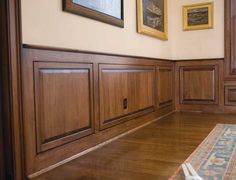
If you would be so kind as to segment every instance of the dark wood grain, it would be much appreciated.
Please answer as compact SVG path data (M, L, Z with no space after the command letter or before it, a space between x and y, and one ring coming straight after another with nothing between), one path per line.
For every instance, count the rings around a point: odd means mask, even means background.
M155 66L141 66L119 65L107 65L103 64L100 65L99 80L100 104L100 118L101 128L106 128L126 120L126 119L130 117L126 115L132 115L133 119L135 115L139 116L140 112L142 114L154 111L155 89L154 90L155 70ZM125 115L127 118L123 118Z
M0 1L0 25L1 23L0 30L0 60L1 58L0 65L0 90L0 179L4 179L3 180L6 178L6 169L12 173L11 165L8 170L6 160L7 162L7 159L11 162L9 158L10 157L6 158L5 153L6 149L8 149L5 141L7 140L5 139L4 138L4 129L9 130L9 126L6 126L6 124L4 121L6 115L4 115L8 112L3 112L6 111L6 107L5 110L4 109L5 104L4 97L4 91L2 87L3 84L4 86L4 81L7 82L4 79L4 73L6 73L6 69L4 72L4 68L6 67L4 59L7 55L6 32L6 28L4 28L4 26L6 23L6 16L5 1Z
M174 63L174 61L169 59L161 58L156 58L141 56L123 54L119 53L115 53L99 52L92 51L86 50L73 49L69 48L55 47L47 46L37 45L27 44L23 44L23 48L28 49L32 49L50 51L59 51L66 52L77 53L93 55L100 55L106 57L106 56L110 57L110 56L114 57L118 57L131 59L148 60L156 61L156 63L160 62L168 64L169 63ZM210 59L202 59L202 61L208 60ZM219 60L222 60L222 58L219 58ZM184 60L187 61L189 60ZM214 60L216 60L215 58ZM199 61L201 61L200 59Z
M92 72L93 72L91 64L67 63L59 64L61 63L47 63L37 62L34 63L35 93L36 114L37 148L38 153L58 146L88 135L94 133L93 104L93 94L92 96L93 87Z
M230 112L234 112L235 108L229 108L224 106L224 90L222 60L209 60L181 61L176 63L176 79L173 78L174 62L126 56L98 53L91 53L78 51L58 49L50 49L39 47L39 50L35 47L23 48L22 74L23 91L24 135L26 143L26 175L29 177L35 176L39 170L46 170L57 163L62 162L68 158L93 146L160 116L174 110L176 101L177 110L182 111ZM43 102L41 97L43 84L38 83L40 75L34 76L36 70L40 72L37 68L37 63L47 64L51 64L50 67L45 66L47 72L57 68L62 71L68 69L76 70L80 69L74 64L80 64L81 66L90 65L92 68L92 80L89 81L93 84L92 97L94 102L92 114L94 115L94 134L78 139L72 137L68 134L66 129L61 129L60 123L57 124L56 118L50 118L49 120L38 118L43 125L46 122L56 124L53 129L59 132L51 136L51 128L43 132L54 144L44 149L37 149L35 140L41 130L35 129L36 117L43 115L43 110L35 117L34 111L35 97L38 98L39 107L43 104L49 104L64 96L61 101L66 102L66 96L61 95L54 99L49 100L50 96ZM68 84L70 81L70 76L66 75L66 79L61 75L55 75L56 73L45 76L41 73L41 82L46 82L50 80L49 93L52 88L61 84ZM186 91L192 102L186 104L180 103L180 81L184 76L180 76L184 69L188 72L185 76L185 84ZM57 97L57 93L61 94L60 91L67 91L73 94L72 90L68 86L68 90L58 89L57 91L53 91ZM70 111L66 110L63 116L71 117ZM125 109L123 104L126 98L128 104ZM54 108L47 112L53 112L61 107ZM75 104L72 98L68 103ZM65 135L69 135L67 140L63 139ZM176 91L175 98L171 95ZM73 127L69 120L69 127ZM209 102L207 105L202 100ZM192 86L192 82L197 83ZM78 76L79 80L83 77ZM197 87L199 91L195 92ZM195 103L197 98L198 104ZM80 89L79 85L76 89ZM72 134L75 135L72 129Z
M224 80L225 78L224 85L225 85L224 89L225 93L224 94L224 98L225 108L231 111L236 112L236 110L235 105L236 107L235 98L235 91L234 89L236 81L236 49L235 51L236 45L236 2L233 0L226 0L224 1L225 7L225 28L224 26L225 32L225 37L224 35L225 41L225 50L224 71Z
M225 0L225 64L224 62L225 68L225 76L227 79L231 79L236 77L236 50L235 52L236 44L236 2L233 0Z
M226 85L225 88L225 105L230 106L236 106L236 86L232 85Z
M170 106L174 104L174 71L173 66L161 66L157 68L157 85L158 101L157 99L158 104L158 108L162 108L168 106Z
M49 167L93 146L163 115L174 110L175 106L180 111L201 111L217 113L222 112L236 113L234 85L236 81L235 38L235 0L225 0L225 65L224 70L222 67L223 63L222 59L209 59L189 61L179 61L175 63L167 60L151 58L92 52L81 52L83 51L34 46L25 46L23 59L21 59L21 25L20 0L11 0L13 1L2 0L0 3L0 27L1 39L0 43L1 73L1 123L3 131L4 163L4 173L7 179L23 179L36 172ZM92 113L94 117L94 134L89 135L74 141L68 140L65 143L57 144L43 153L37 153L36 137L37 133L35 124L36 120L35 111L35 90L34 69L33 62L40 62L63 64L71 63L90 64L93 68L90 83L93 83L92 92ZM155 92L154 103L157 107L154 112L138 116L132 116L124 122L103 130L100 129L99 68L99 64L127 65L132 66L140 66L144 67L151 66L156 67L156 84L153 85ZM206 81L212 81L211 73L205 73L189 74L185 77L189 82L187 85L187 98L194 99L214 99L216 103L208 104L197 104L192 101L192 104L180 104L180 66L193 66L197 67L202 66L218 66L218 74L215 75L216 84L212 85L204 83L203 76L207 76ZM62 137L57 134L64 136L69 132L74 135L72 124L76 130L80 129L80 125L74 124L74 116L68 113L68 109L64 114L61 110L59 113L73 120L68 129L62 129L56 127L59 133L55 133L50 134L51 129L44 129L45 137ZM175 83L170 84L170 71L162 70L158 72L159 67L172 66L176 63ZM203 88L199 85L199 92L194 92L194 86L192 86L189 79L201 79L200 85L207 86ZM56 79L60 79L64 84L69 83L69 87L75 84L60 78L51 76L50 84L55 85ZM47 112L47 118L54 126L57 114ZM141 178L146 176L136 170L141 169L137 161L136 166L134 171L135 177ZM171 102L171 92L167 87L175 84L175 98ZM128 151L132 151L134 147L138 149L144 146L131 146ZM161 167L170 167L163 160ZM89 122L84 114L82 122ZM72 91L68 88L69 93L76 96ZM55 94L59 94L62 89L58 89ZM193 115L187 117L194 121ZM63 94L61 102L66 99ZM198 126L198 121L196 120L194 126ZM115 174L111 172L109 179ZM151 174L148 170L144 174ZM203 123L207 126L208 120ZM44 100L48 105L50 101ZM164 174L160 175L160 177L166 177ZM141 92L145 88L139 88ZM182 149L176 149L177 153ZM59 107L53 108L52 112ZM22 126L22 121L24 124L24 129ZM24 98L20 97L23 93ZM173 137L175 134L169 134ZM23 88L24 92L20 92ZM84 170L85 173L89 172Z
M5 170L6 172L5 165L5 154L4 156L5 152L4 154L5 147L4 144L3 123L3 118L2 114L3 115L2 111L3 107L2 109L2 103L0 103L0 179L4 180L6 177ZM0 102L2 102L2 93L0 88ZM0 79L0 83L1 85L1 81ZM1 75L0 78L1 80Z
M219 80L218 67L217 65L210 66L204 65L206 66L202 66L198 65L200 66L181 66L180 69L180 103L184 104L188 103L189 104L217 104L218 102L218 84Z
M168 113L174 111L174 104L158 109L154 107L157 105L156 74L156 67L173 67L173 62L112 55L96 54L92 54L81 52L39 49L33 48L23 48L22 71L23 118L26 162L25 164L27 177L35 176L39 171L50 169L51 166L64 161L72 156L109 139L143 124ZM125 108L124 101L126 98L127 104Z
M180 113L176 113L167 117L122 138L104 147L88 154L56 169L37 178L37 180L58 179L91 179L96 180L101 179L106 180L110 179L117 180L127 180L134 179L141 180L146 179L161 180L168 179L178 167L197 147L207 136L217 123L236 123L235 115L216 114Z
M177 110L184 111L196 111L217 113L222 112L229 112L224 106L224 95L223 66L223 60L209 60L203 61L195 60L193 61L178 61L176 64L175 88L176 92L175 94L176 100L176 106Z
M20 81L21 77L20 72L21 46L21 22L20 1L16 0L9 1L5 0L0 1L0 31L1 35L0 46L0 55L1 63L0 61L1 85L1 98L1 121L3 121L4 147L4 155L5 163L6 179L19 179L23 178L24 170L23 163L24 165L23 156L23 140L21 130L21 85Z

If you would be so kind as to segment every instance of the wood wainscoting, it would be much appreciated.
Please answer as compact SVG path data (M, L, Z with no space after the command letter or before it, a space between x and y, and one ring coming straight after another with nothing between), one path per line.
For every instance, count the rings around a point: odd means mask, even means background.
M235 35L236 31L236 23L235 19L236 11L236 1L234 0L226 0L224 1L225 3L225 53L224 70L225 78L235 80L236 78L236 39Z
M4 118L0 117L0 179L4 180L5 178L6 180L5 173L5 159L4 152L5 148L4 143L3 125L2 119ZM2 108L0 104L0 114L2 117ZM0 103L2 100L1 95L0 96ZM1 94L1 90L0 89L0 94Z
M197 66L180 66L179 72L180 74L180 103L183 104L218 104L218 86L219 80L218 65L201 65Z
M158 101L157 99L158 104L157 106L159 109L164 108L173 104L175 99L174 97L174 93L173 88L175 83L174 82L174 70L172 66L159 66L157 69L157 77L158 93L158 97L157 95Z
M114 137L171 112L175 110L174 97L174 61L143 58L139 57L123 56L66 50L37 47L29 46L25 46L22 52L23 56L21 65L22 69L22 90L23 116L25 168L27 177L33 177L42 172L85 150L101 143Z
M230 106L236 106L236 85L225 85L225 105Z
M34 62L32 63L34 70L34 76L29 76L23 80L23 87L28 90L24 91L28 97L34 97L35 106L35 110L31 109L33 106L26 107L28 111L35 112L36 127L37 147L37 153L39 153L64 144L74 140L94 133L93 103L93 98L92 89L93 91L92 64L69 63L41 62ZM30 91L31 87L34 87L34 91ZM26 72L24 73L28 74L31 72Z
M224 81L224 72L223 59L214 59L183 61L172 61L140 57L106 54L90 52L25 45L22 51L21 69L23 128L25 171L25 177L31 178L66 162L82 152L153 120L174 111L194 111L218 113L223 112L236 113L236 81Z
M153 120L174 111L194 111L218 113L223 112L236 113L236 83L232 80L224 81L224 72L223 59L190 60L182 61L172 61L140 57L106 54L90 52L25 45L22 51L21 73L22 79L22 103L25 165L25 177L32 178L72 159L78 154L88 149Z
M203 59L199 60L188 60L176 61L175 66L175 90L176 110L179 111L207 112L210 113L236 113L236 79L232 77L229 79L225 74L225 70L223 64L225 63L224 59Z
M122 65L99 64L99 80L100 114L100 130L120 123L127 120L127 118L133 118L140 115L154 111L155 103L155 66L144 66Z
M235 19L236 11L236 1L234 0L225 0L225 50L224 71L224 91L225 91L224 95L224 99L225 107L228 111L233 112L235 112L236 108L236 49L235 51L236 45L236 35L235 37L236 31L236 23Z
M222 112L224 111L223 92L223 59L217 59L213 60L202 60L180 61L176 62L176 73L175 77L176 81L176 106L177 110L182 111L193 111L210 112L214 112L218 111Z

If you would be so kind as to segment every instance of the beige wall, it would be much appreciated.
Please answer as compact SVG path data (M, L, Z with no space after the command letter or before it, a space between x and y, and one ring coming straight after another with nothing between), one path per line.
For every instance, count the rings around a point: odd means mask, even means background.
M101 52L143 56L158 58L174 59L190 59L213 58L220 58L224 56L224 40L223 36L224 30L224 8L223 4L224 0L214 0L215 6L215 22L214 29L206 30L183 32L182 29L182 5L202 2L206 2L208 0L169 0L169 41L162 41L154 38L139 34L136 31L136 0L124 0L125 4L125 28L123 29L86 18L68 13L62 11L62 0L22 0L22 13L23 43L28 44L41 45L57 47L61 47Z
M220 58L224 57L224 0L214 0L210 1L204 0L171 0L171 8L172 26L173 28L169 30L172 35L171 44L172 42L172 57L177 60L180 59L191 59L214 58ZM214 2L214 29L203 30L193 31L182 31L182 6L188 4L202 3L200 2Z
M123 54L131 55L146 56L148 57L171 58L171 54L170 41L163 41L150 37L136 33L136 0L124 0L125 4L124 17L125 15L125 29L119 28L90 19L68 13L62 11L62 0L22 0L23 43L59 47L74 48L74 49Z

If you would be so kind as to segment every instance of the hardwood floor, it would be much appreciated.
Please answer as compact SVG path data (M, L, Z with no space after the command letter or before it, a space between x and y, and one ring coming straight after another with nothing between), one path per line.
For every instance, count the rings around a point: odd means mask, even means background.
M164 180L169 178L177 168L197 147L214 127L218 123L236 123L236 115L216 114L186 113L175 113L169 116L147 126L114 142L64 165L38 177L37 180L88 180L134 180Z

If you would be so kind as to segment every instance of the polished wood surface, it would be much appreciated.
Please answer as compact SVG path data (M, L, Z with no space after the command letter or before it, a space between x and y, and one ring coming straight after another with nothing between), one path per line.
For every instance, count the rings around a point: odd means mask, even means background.
M155 75L155 66L146 67L140 66L118 65L106 65L102 64L104 65L99 65L100 69L99 87L100 97L100 114L101 128L105 128L118 123L126 119L123 118L126 115L135 113L136 114L142 113L145 111L150 112L154 111L155 101L155 89L154 85Z
M0 22L6 26L1 26L1 47L3 47L1 55L1 69L3 88L3 99L1 103L4 103L3 115L6 120L4 126L6 133L4 147L8 153L4 154L7 160L7 171L10 178L20 179L64 160L101 142L103 142L119 134L127 131L173 110L175 105L177 110L184 111L230 112L235 113L235 105L227 105L227 101L234 101L235 93L231 90L226 97L224 91L229 86L235 86L234 76L232 73L235 68L234 55L235 24L234 20L235 12L234 0L225 0L226 4L226 32L226 46L226 64L223 72L222 67L223 60L219 59L203 60L188 62L179 61L175 63L167 60L142 57L138 57L91 52L84 52L73 50L33 46L27 46L31 51L26 53L23 49L25 59L21 59L21 42L20 27L21 23L20 10L20 0L14 0L10 1L4 0L1 3L1 11ZM175 87L172 88L175 93L175 97L171 99L171 92L167 88L169 81L165 83L170 78L164 70L158 76L158 70L156 70L155 99L154 103L157 107L154 112L138 117L132 117L128 120L115 126L105 129L101 131L99 88L99 64L123 64L128 65L153 66L157 69L163 66L170 66L176 63L176 78L179 78L179 65L184 64L184 66L215 65L219 65L218 88L215 92L218 100L217 104L210 104L206 105L198 104L180 104L179 79L175 79ZM36 136L38 133L36 129L36 109L35 93L34 71L33 62L42 62L91 64L93 67L92 80L93 78L93 111L95 134L89 135L72 142L70 138L60 144L54 144L52 149L48 149L42 153L37 153L37 149ZM57 127L59 133L51 134L46 129L43 133L48 137L62 138L54 134L67 135L62 132L68 132L67 128L63 130ZM194 88L187 89L195 97L199 95L191 91ZM68 83L62 78L52 77L55 79L60 79L64 84ZM56 115L49 120L55 124ZM74 117L67 112L64 115L68 117ZM223 81L223 73L227 75L225 77L227 81ZM82 122L89 122L85 117ZM56 90L59 95L61 90ZM72 124L76 121L72 118ZM204 95L203 99L209 96ZM72 129L70 125L69 132ZM22 99L21 94L25 97ZM20 92L23 88L24 92ZM61 110L59 114L63 114ZM22 88L22 82L24 87ZM74 129L78 129L78 126Z
M13 1L2 0L0 6L0 21L2 26L0 27L1 37L0 46L1 44L1 81L2 97L1 104L4 104L2 110L4 121L3 127L4 131L4 145L6 162L5 166L7 173L8 179L23 179L27 176L42 169L47 168L95 145L136 127L171 111L176 107L178 111L202 111L218 113L221 112L227 112L236 113L235 104L228 105L227 101L233 102L235 95L234 91L230 90L228 95L224 92L228 86L235 86L235 78L234 71L236 64L234 59L235 41L235 0L225 0L226 15L225 26L225 37L226 41L225 46L226 51L225 56L225 65L224 72L222 68L223 59L196 60L189 62L179 61L175 63L168 60L140 57L91 52L83 52L75 50L67 50L63 49L33 46L27 46L30 52L23 51L25 59L21 59L21 50L22 46L21 39L21 25L20 0L11 0ZM92 80L93 78L93 110L95 134L81 138L75 141L71 141L46 151L43 153L37 153L36 137L37 133L36 128L35 104L34 73L33 61L38 62L69 63L74 63L91 64L93 67ZM100 126L100 116L99 83L99 64L118 64L148 66L155 66L157 70L160 66L170 66L176 63L176 73L175 86L172 90L176 92L173 100L177 103L169 105L164 108L156 108L154 112L136 118L106 129L101 131ZM184 66L215 65L219 65L218 88L216 91L218 94L218 103L205 105L199 104L180 104L179 83L179 67L182 63ZM164 94L165 85L162 85L163 89L161 93L164 97L162 99L158 97L159 91L158 83L155 86L155 94L158 94L155 98L155 106L160 107L159 99L165 102L170 93ZM158 80L158 70L156 74ZM24 92L20 92L23 88Z
M4 95L3 90L4 92L3 88L0 88L0 179L2 179L4 180L6 176L6 162L5 162L7 158L3 158L5 157L5 152L4 152L7 148L5 147L4 138L4 118L5 114L3 113L4 111L4 104L5 102L3 100ZM4 67L4 59L6 56L7 51L6 53L7 44L2 42L6 42L6 35L5 37L6 30L7 29L2 26L0 26L0 60L1 58L0 65L0 85L2 86L4 81L3 76L4 76L4 72L2 67ZM6 2L4 1L0 1L0 24L5 24L6 22L6 10L2 7L4 7Z
M199 104L217 104L218 98L217 94L218 94L218 71L218 66L212 65L214 66L203 65L205 66L181 66L180 69L180 103Z
M225 51L224 72L224 89L225 91L224 96L225 108L230 110L236 112L236 95L235 91L236 83L236 32L236 20L235 22L236 16L236 2L233 0L225 0Z
M174 81L173 83L174 77L173 70L173 66L161 66L156 70L158 71L157 76L158 101L158 107L161 108L172 105L174 102Z
M210 112L214 113L227 112L233 112L232 109L228 109L224 107L224 91L223 68L223 59L221 60L215 59L217 60L204 60L180 61L176 62L175 75L175 91L176 109L180 111L191 111Z
M235 0L225 0L225 63L224 61L225 67L225 77L228 79L235 78L236 76L236 56L235 58L236 52L236 23L235 19L236 15L236 4Z
M72 180L81 179L106 180L129 180L133 179L142 180L147 179L152 180L164 180L169 178L183 161L188 157L207 136L217 123L236 123L235 116L236 115L189 113L175 113L135 132L115 141L108 145L75 160L56 169L37 178L37 180L69 179Z
M229 86L225 86L225 105L234 106L236 106L236 86L228 85Z
M33 177L40 173L48 170L59 163L60 164L75 155L98 144L159 117L174 111L174 98L168 93L168 105L160 109L156 108L158 104L158 90L164 92L169 84L171 89L167 92L174 92L171 82L174 73L173 62L112 55L93 53L51 49L23 48L22 71L23 123L25 146L24 145L25 156L26 177ZM160 67L170 67L167 74L161 75L162 81L168 80L168 85L157 88L156 80L159 76L157 70Z
M236 79L232 77L228 77L224 76L225 70L223 67L224 59L214 59L208 60L187 60L177 61L175 64L175 95L176 109L179 111L195 111L200 112L223 113L236 113L235 94L234 87L236 87Z
M0 179L4 180L5 178L5 162L6 164L4 156L5 152L4 154L5 147L4 144L3 140L4 142L3 129L3 123L2 108L2 104L0 103ZM0 89L0 101L1 103L2 101L2 93ZM1 79L0 82L1 84Z
M35 85L34 83L35 91L36 114L37 136L37 153L50 149L77 139L88 135L94 133L94 123L92 109L93 105L92 92L93 87L92 76L92 65L81 64L77 63L46 63L36 62L34 65Z
M26 177L33 177L44 171L48 170L59 163L63 163L69 158L87 149L138 126L170 112L175 109L175 104L178 111L194 111L217 112L225 112L224 99L224 92L222 60L210 60L180 61L176 63L167 61L140 58L136 57L84 52L70 50L39 48L29 46L23 49L22 70L23 120L25 147L25 159ZM62 110L63 105L54 106L52 102L60 102L54 104L67 104ZM79 112L83 103L85 106L84 113ZM227 107L230 112L235 112L235 108ZM181 94L186 99L181 103ZM180 84L185 81L184 86ZM175 91L175 97L172 95Z
M0 78L1 98L2 98L0 102L1 112L0 118L3 123L2 128L4 136L4 156L5 164L4 164L6 179L22 179L24 172L23 143L23 139L21 125L21 119L22 115L21 106L21 76L20 72L21 50L22 45L21 40L21 23L20 0L1 0L0 3Z

